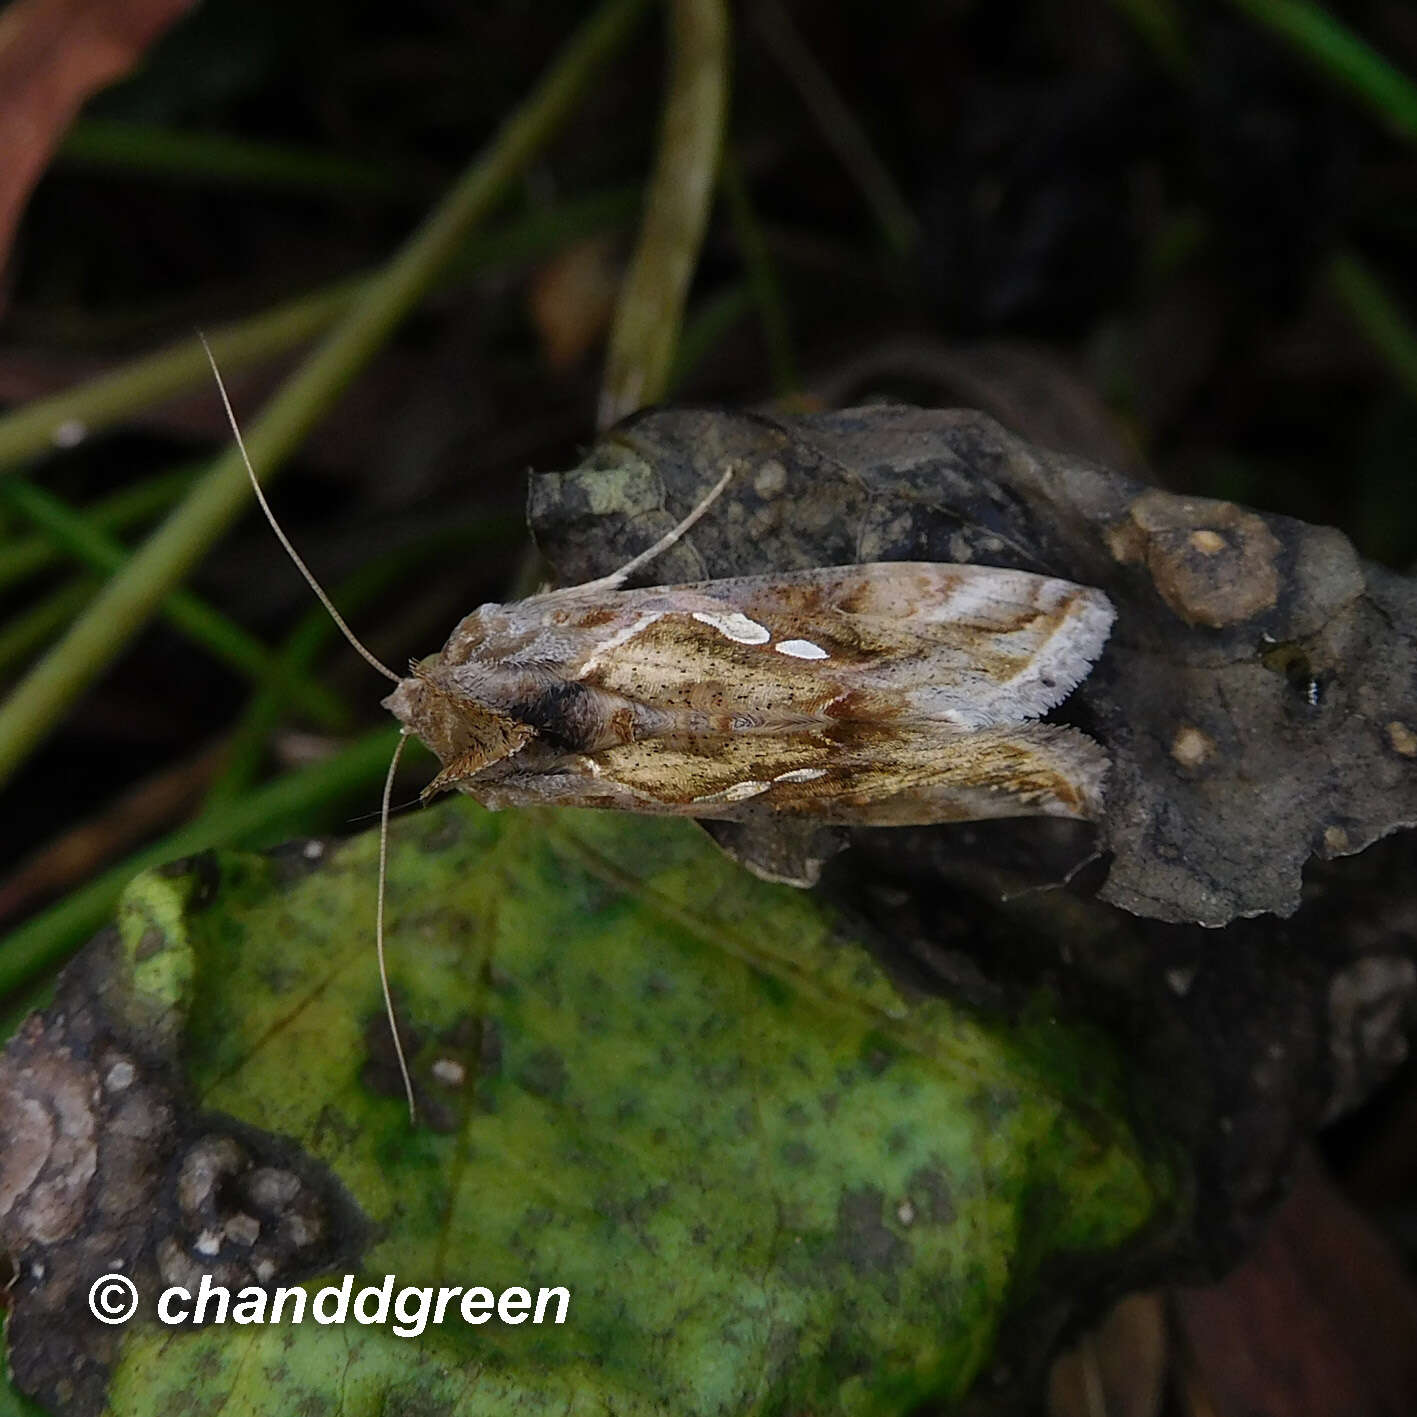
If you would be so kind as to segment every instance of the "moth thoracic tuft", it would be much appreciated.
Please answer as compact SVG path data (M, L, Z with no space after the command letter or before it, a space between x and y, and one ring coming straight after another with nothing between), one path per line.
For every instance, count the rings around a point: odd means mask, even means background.
M1108 761L1100 746L1078 730L1036 722L1085 678L1109 634L1114 612L1104 593L1058 579L996 567L900 562L827 568L624 591L596 582L477 609L456 627L443 649L403 680L384 703L443 763L433 788L457 787L489 807L570 805L743 822L798 820L841 825L910 825L1011 815L1097 816Z

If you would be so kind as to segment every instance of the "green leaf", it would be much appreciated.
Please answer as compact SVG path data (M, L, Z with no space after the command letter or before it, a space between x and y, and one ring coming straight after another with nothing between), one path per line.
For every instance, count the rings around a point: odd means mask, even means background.
M120 907L127 1013L157 1045L178 1047L197 1108L287 1138L329 1168L370 1223L355 1288L396 1275L396 1286L566 1287L572 1296L564 1324L464 1324L456 1304L415 1338L358 1323L164 1328L149 1317L124 1329L109 1388L110 1412L343 1413L889 1414L962 1396L990 1359L1002 1321L1044 1297L1042 1277L1126 1246L1168 1215L1174 1180L1129 1127L1124 1072L1095 1037L1059 1025L1044 1012L1009 1025L983 1022L942 999L904 993L842 919L813 895L759 883L724 858L692 824L583 812L489 814L462 799L394 822L389 881L389 966L420 1095L420 1124L412 1130L388 1052L372 944L376 841L361 836L317 861L224 852L136 880Z

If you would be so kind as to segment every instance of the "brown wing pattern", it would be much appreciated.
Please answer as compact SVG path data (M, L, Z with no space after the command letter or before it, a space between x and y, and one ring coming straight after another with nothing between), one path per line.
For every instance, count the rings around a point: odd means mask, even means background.
M1075 729L1028 723L1009 728L946 733L939 728L864 726L850 732L735 735L686 741L650 739L572 758L541 758L533 750L513 760L496 781L474 780L458 784L490 807L544 804L593 806L731 820L798 814L831 824L903 825L1004 816L1043 814L1088 817L1096 814L1107 763L1101 748Z
M1105 640L1114 616L1103 593L1061 580L995 568L917 563L880 563L619 593L615 600L618 632L596 636L614 649L588 647L566 660L566 677L643 702L706 706L742 717L740 732L799 719L899 720L951 724L965 729L1020 722L1059 703L1086 674ZM583 612L604 622L604 599ZM570 599L561 603L574 630L577 614Z

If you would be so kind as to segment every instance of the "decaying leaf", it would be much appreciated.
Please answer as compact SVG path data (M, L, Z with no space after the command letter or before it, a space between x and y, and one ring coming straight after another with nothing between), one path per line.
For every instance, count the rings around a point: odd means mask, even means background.
M1246 1260L1219 1284L1176 1291L1172 1305L1180 1340L1188 1413L1235 1417L1265 1412L1320 1417L1341 1412L1376 1417L1399 1417L1417 1407L1417 1309L1409 1274L1386 1238L1349 1202L1310 1151L1298 1164L1294 1187Z
M962 1397L992 1357L1007 1319L1025 1312L1048 1333L1089 1287L1080 1280L1176 1218L1176 1179L1131 1130L1130 1074L1090 1032L1059 1027L1046 1007L997 1023L902 987L820 899L748 878L687 823L568 811L489 814L461 800L397 822L390 878L395 996L412 1051L423 1124L410 1131L368 946L376 842L368 835L326 854L318 843L268 858L226 852L137 879L117 922L68 973L53 1008L30 1021L0 1063L0 1244L17 1258L10 1359L18 1383L57 1413L190 1411L202 1393L228 1413L322 1411L338 1393L342 1412L893 1413ZM152 1318L161 1285L321 1283L344 1270L405 1285L567 1286L573 1295L565 1325L468 1327L455 1317L406 1339L383 1324L163 1327ZM145 1300L133 1324L106 1329L84 1315L87 1284L109 1269L133 1276Z
M149 45L190 8L194 0L14 0L0 16L0 146L5 154L0 166L0 270L6 265L15 228L28 196L69 124L90 94L126 73L139 60Z
M731 463L740 471L719 505L652 572L663 583L880 560L965 561L1038 571L1106 590L1119 614L1108 648L1065 711L1102 742L1113 758L1100 845L1113 856L1102 898L1154 919L1219 926L1237 917L1296 909L1305 861L1359 852L1381 836L1417 822L1417 599L1408 580L1363 562L1340 532L1215 501L1175 496L1018 440L981 414L887 406L795 417L675 410L649 413L608 434L581 468L532 480L531 519L562 582L585 580L624 561L687 506Z

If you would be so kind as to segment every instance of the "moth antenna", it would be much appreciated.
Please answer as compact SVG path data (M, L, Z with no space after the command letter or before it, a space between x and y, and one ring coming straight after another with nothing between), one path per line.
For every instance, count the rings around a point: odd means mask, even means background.
M582 592L618 589L630 575L669 549L684 536L718 499L734 475L735 469L731 465L717 483L689 514L665 535L647 549L640 553L614 573L578 586L563 588L568 591Z
M209 344L204 334L198 330L198 337L209 361L234 438L256 498L270 526L286 552L348 642L375 669L397 685L401 678L380 661L357 637L343 618L328 595L295 549L276 519L257 478L222 377Z
M381 989L401 1077L408 1105L410 1124L415 1126L417 1121L414 1088L399 1029L386 967L384 932L388 842L391 798L396 773L407 738L407 730L403 731L395 748L385 780L381 804L376 906L376 952Z

